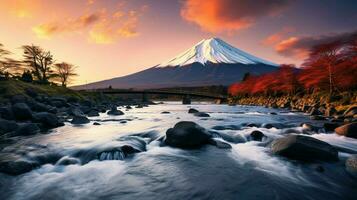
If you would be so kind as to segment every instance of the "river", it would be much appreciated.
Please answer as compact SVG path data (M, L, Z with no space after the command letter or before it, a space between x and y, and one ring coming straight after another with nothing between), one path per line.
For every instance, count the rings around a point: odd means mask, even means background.
M178 102L167 102L161 104L127 110L120 108L126 114L121 116L110 116L103 114L99 117L91 117L91 124L76 126L68 123L64 126L53 130L47 134L40 134L30 137L19 138L18 142L3 149L0 155L6 152L29 159L48 159L55 157L67 159L75 164L65 165L59 163L45 164L27 173L16 176L11 176L0 173L0 199L87 199L229 199L352 199L357 197L357 181L345 171L344 162L350 154L343 152L339 152L340 161L332 163L305 163L291 160L271 154L267 141L281 137L288 132L302 132L301 122L308 122L319 126L321 122L310 120L308 116L283 110L260 107L217 105L203 102L190 105L182 105ZM241 143L228 142L233 149L222 149L209 145L193 150L186 150L160 145L156 138L165 135L166 130L180 121L193 121L205 128L242 139ZM327 134L322 132L311 136L342 148L357 151L357 140L340 136L333 133ZM97 153L111 151L125 144L129 144L142 151L126 157L120 153L102 154ZM261 142L249 140L249 134L254 130L260 130L266 135ZM186 111L191 107L208 113L211 117L205 118L196 117ZM259 125L269 123L281 125L281 128L261 128L245 126L248 122ZM325 169L322 173L316 169L319 165ZM94 120L102 124L97 126L93 125ZM164 115L163 111L169 111Z

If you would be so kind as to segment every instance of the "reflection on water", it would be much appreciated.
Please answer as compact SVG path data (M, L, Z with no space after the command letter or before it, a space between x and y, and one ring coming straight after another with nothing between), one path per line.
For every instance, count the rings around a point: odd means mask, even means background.
M89 124L81 126L74 126L70 124L56 129L49 134L25 138L3 150L4 152L23 156L27 159L47 159L54 155L62 160L53 163L49 162L30 172L17 176L0 175L0 199L172 199L320 199L352 199L357 196L357 182L345 172L343 163L349 153L340 153L341 162L335 163L302 163L271 155L268 142L283 136L288 128L301 133L300 123L310 121L307 117L301 114L259 107L216 105L205 103L189 105L182 105L178 102L169 102L164 104L141 108L134 108L129 110L121 109L126 114L121 116L108 116L104 114L89 119L99 122L100 126ZM228 130L223 128L214 131L233 137L243 138L244 143L230 143L233 149L220 149L209 145L197 150L184 150L162 146L158 140L165 135L166 130L179 121L194 121L207 129L215 127L235 127ZM357 151L357 140L338 136L334 134L314 134L313 137L343 148ZM262 142L250 141L249 134L254 130L261 130L266 136ZM187 113L190 107L209 113L211 118L199 118ZM285 128L262 128L241 126L250 123L258 125L272 123L281 124ZM322 173L314 170L318 166L323 166L326 172ZM160 114L167 110L170 114ZM276 111L277 115L269 114ZM67 162L71 165L61 165Z

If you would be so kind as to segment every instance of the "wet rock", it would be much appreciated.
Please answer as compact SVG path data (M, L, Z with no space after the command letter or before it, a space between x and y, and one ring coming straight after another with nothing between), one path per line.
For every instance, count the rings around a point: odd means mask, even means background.
M231 145L225 142L215 139L214 140L213 138L209 140L209 144L216 146L217 148L224 149L231 149L232 147Z
M84 114L80 109L76 107L73 107L69 109L68 114L69 114L73 116L84 116Z
M0 115L3 119L10 120L14 120L15 118L11 108L9 107L0 107Z
M347 137L356 138L357 140L357 122L353 122L355 123L350 123L339 127L335 129L335 131L338 135L342 135Z
M163 112L160 113L162 114L169 114L171 113L167 111L163 111Z
M107 112L108 115L112 115L116 116L120 115L124 115L125 114L121 111L119 109L118 111L116 107L112 107L110 111Z
M289 158L297 160L306 161L314 161L318 160L323 161L338 161L338 151L334 147L327 143L311 137L299 135L289 135L279 139L277 139L272 142L271 149L274 154L280 155Z
M271 112L268 114L273 115L277 115L277 113L275 112Z
M140 104L135 107L137 108L142 108L144 107Z
M207 132L204 128L193 122L186 121L182 121L177 123L174 127L167 130L166 134L165 143L170 146L182 148L196 148L208 143L209 139L212 137L210 133Z
M18 124L16 122L3 119L0 119L0 135L10 132L14 131L18 128Z
M197 109L191 108L188 110L188 113L198 113L199 111Z
M132 109L132 107L128 105L129 106L124 107L127 109Z
M74 116L74 117L71 122L71 123L76 125L85 124L89 123L90 121L87 117L83 116Z
M259 127L259 125L254 123L249 123L245 125L248 127Z
M87 116L90 117L100 116L98 112L99 111L94 110L90 110L92 111L88 112Z
M124 120L122 121L119 122L123 124L127 123L128 122Z
M40 129L38 125L36 124L31 123L27 123L25 124L21 124L17 130L15 131L14 136L27 136L36 134L40 132Z
M324 125L323 126L326 132L332 132L338 127L342 124L338 123L324 123Z
M62 157L60 160L57 161L56 165L68 165L81 164L81 161L79 159L67 156Z
M1 159L0 162L0 172L12 175L19 175L30 171L34 168L38 166L38 164L26 160L20 159L15 160Z
M194 116L199 117L210 117L210 115L206 113L202 112L201 112L194 113Z
M255 130L250 134L251 139L255 141L262 141L263 137L265 136L261 131Z
M217 130L240 130L241 128L240 126L232 125L226 125L224 126L216 126L212 127L212 129Z
M101 123L96 122L95 122L92 124L97 126L102 124L99 124Z
M345 165L346 171L350 174L356 178L357 178L357 155L353 155L351 156L346 160Z
M47 128L54 128L65 125L59 120L59 118L57 116L51 113L45 112L41 112L39 113L35 113L33 116L35 122L37 122L41 123Z
M32 118L32 112L30 108L29 108L27 104L23 103L17 103L12 106L12 111L14 115L17 120L28 120Z

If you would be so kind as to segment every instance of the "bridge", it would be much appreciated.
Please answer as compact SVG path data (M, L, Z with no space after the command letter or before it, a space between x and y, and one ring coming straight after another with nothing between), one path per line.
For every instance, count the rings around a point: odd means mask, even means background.
M149 101L147 95L150 94L168 95L183 96L183 101L182 99L183 104L190 104L191 102L191 98L195 97L198 98L213 99L218 104L220 104L227 101L227 96L223 95L219 95L204 93L195 92L191 92L179 90L175 91L176 90L131 90L115 89L111 89L107 88L109 89L99 89L81 90L79 91L92 93L113 94L142 94L142 98L143 102Z

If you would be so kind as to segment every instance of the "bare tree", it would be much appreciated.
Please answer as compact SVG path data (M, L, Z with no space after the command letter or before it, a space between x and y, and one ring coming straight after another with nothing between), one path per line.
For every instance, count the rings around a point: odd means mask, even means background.
M6 56L10 54L10 52L8 50L4 49L3 43L2 45L0 42L0 75L5 75L6 71L7 71L8 67L6 64L6 58L7 60Z
M70 82L72 77L77 75L75 72L76 67L73 65L65 62L61 62L54 65L55 67L55 72L62 86L66 87Z
M24 61L28 66L34 75L38 80L39 81L43 83L47 83L50 78L53 77L52 65L54 61L53 56L50 51L46 51L41 48L41 47L33 45L25 45L22 47L24 51Z

